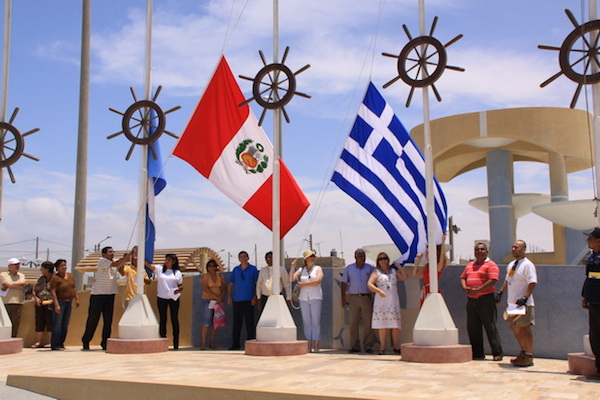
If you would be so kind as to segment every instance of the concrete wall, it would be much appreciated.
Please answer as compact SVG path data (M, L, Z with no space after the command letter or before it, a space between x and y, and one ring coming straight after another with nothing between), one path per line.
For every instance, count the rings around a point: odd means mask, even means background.
M583 351L583 337L588 331L587 313L581 306L581 288L584 278L584 266L537 266L539 283L534 294L536 306L536 325L533 329L535 355L539 357L566 359L567 353ZM342 309L339 285L342 268L325 268L323 285L324 299L322 314L322 348L348 348L348 311ZM181 346L200 346L201 316L200 298L202 292L198 275L185 277L179 318L181 330ZM459 277L465 266L448 266L441 278L440 287L448 308L459 331L459 343L469 343L466 331L466 298L459 285ZM399 294L402 310L402 324L401 339L403 343L412 341L412 329L418 313L419 280L412 278L399 284ZM73 312L66 346L81 346L80 339L83 333L89 301L89 291L80 292L81 306ZM18 336L24 337L24 345L28 347L34 343L34 329L33 302L28 301L25 305ZM517 354L519 350L515 340L502 317L506 304L502 303L498 308L498 325L505 354ZM217 333L217 345L221 348L228 348L231 344L232 307L226 307L228 325ZM116 301L112 337L118 337L118 322L122 314L120 293ZM298 328L298 339L304 339L300 310L291 309L292 315ZM156 283L146 286L146 292L156 314ZM100 341L101 322L91 345L97 345ZM501 277L505 274L506 267L501 265ZM172 338L168 322L168 337ZM486 340L486 351L490 351ZM258 321L258 309L255 316ZM246 335L243 329L242 338Z

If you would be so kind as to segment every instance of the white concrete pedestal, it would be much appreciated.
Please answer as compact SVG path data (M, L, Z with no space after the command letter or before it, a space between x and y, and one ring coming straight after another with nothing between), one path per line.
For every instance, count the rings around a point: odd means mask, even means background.
M164 352L168 350L168 343L167 339L159 338L158 329L158 321L145 294L136 294L129 303L119 323L119 339L108 339L107 344L107 353L126 353L131 354Z
M294 322L283 295L271 295L268 299L257 325L256 334L257 338L256 341L247 341L245 347L245 355L273 356L296 355L306 354L308 351L307 341L297 341L297 328Z

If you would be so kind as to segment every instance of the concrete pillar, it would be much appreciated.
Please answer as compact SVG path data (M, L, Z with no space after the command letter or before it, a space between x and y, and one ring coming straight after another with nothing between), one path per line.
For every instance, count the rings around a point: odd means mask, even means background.
M560 264L571 263L577 257L585 243L582 236L579 231L553 224L554 245L555 263ZM551 202L568 201L568 183L565 158L561 154L554 152L549 152L549 166L550 184Z
M503 263L504 256L511 251L511 246L515 239L515 223L514 212L512 202L512 196L514 192L513 165L513 157L511 152L507 150L490 150L486 156L487 174L490 239L491 243L489 251L489 257L497 263Z

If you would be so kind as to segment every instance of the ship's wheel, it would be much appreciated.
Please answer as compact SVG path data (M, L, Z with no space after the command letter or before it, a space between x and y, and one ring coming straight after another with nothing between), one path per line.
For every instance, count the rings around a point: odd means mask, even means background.
M409 40L398 55L384 52L383 56L390 57L398 59L397 66L398 75L382 86L387 88L400 79L411 87L405 106L409 108L415 88L431 86L434 93L438 101L441 101L441 97L434 83L440 78L445 69L449 69L464 72L463 68L447 65L447 57L446 48L463 37L461 33L444 45L437 39L433 35L438 19L437 15L433 21L430 34L413 38L407 26L403 24L403 28ZM432 71L427 67L433 67Z
M296 76L311 67L308 64L301 68L297 72L293 72L285 64L286 59L290 48L286 46L281 63L275 63L267 64L265 57L262 51L258 51L264 66L257 74L255 78L240 75L240 78L248 80L253 82L252 92L253 96L240 104L242 106L247 104L254 100L264 109L258 121L261 126L267 110L281 109L286 120L289 124L290 120L284 106L288 104L295 95L307 98L312 98L307 94L296 91Z
M574 108L578 100L583 85L596 83L600 81L600 62L598 57L600 30L600 20L589 21L580 25L570 10L566 8L565 12L568 18L574 27L573 31L567 36L560 47L544 45L539 45L538 49L559 51L558 57L559 61L560 71L545 81L539 86L543 88L564 74L569 79L578 84L570 104L570 108ZM581 72L575 71L575 67L580 68Z
M6 168L12 183L16 183L16 180L12 171L11 166L19 160L21 156L26 157L35 161L39 161L40 159L24 152L25 144L24 138L29 135L41 130L36 128L21 134L17 128L13 124L20 108L16 108L8 122L0 122L0 168Z
M124 112L111 108L108 109L122 116L122 130L114 134L108 136L107 139L111 139L123 134L132 142L132 144L126 156L128 161L136 145L148 145L151 152L156 161L157 155L153 145L154 142L159 139L163 132L177 139L178 136L166 130L166 115L181 108L177 106L167 111L163 111L160 106L155 102L163 86L159 86L151 100L138 100L133 88L130 88L133 98L135 102Z

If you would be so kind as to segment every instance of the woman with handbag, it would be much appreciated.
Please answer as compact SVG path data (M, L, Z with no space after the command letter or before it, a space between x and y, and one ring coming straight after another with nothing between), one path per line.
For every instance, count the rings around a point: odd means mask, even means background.
M296 271L297 259L292 262L292 272L290 275L290 282L298 281L297 286L300 286L300 294L299 298L305 337L308 342L308 348L309 352L319 352L320 328L321 311L323 296L321 284L323 277L322 267L315 265L316 257L315 251L307 250L303 254L305 265L306 266Z
M45 347L43 343L45 342L49 348L50 344L50 337L53 327L52 294L51 296L50 281L54 272L54 262L46 261L42 263L40 271L42 273L33 289L33 296L35 303L35 323L36 341L32 348L40 348Z
M215 338L218 327L214 326L215 310L222 307L226 292L226 284L224 276L219 272L217 262L211 258L206 265L206 272L201 276L200 281L203 291L201 300L203 313L201 337L202 335L202 344L199 350L206 350L207 346L207 339L208 333L210 330L210 349L215 349Z

